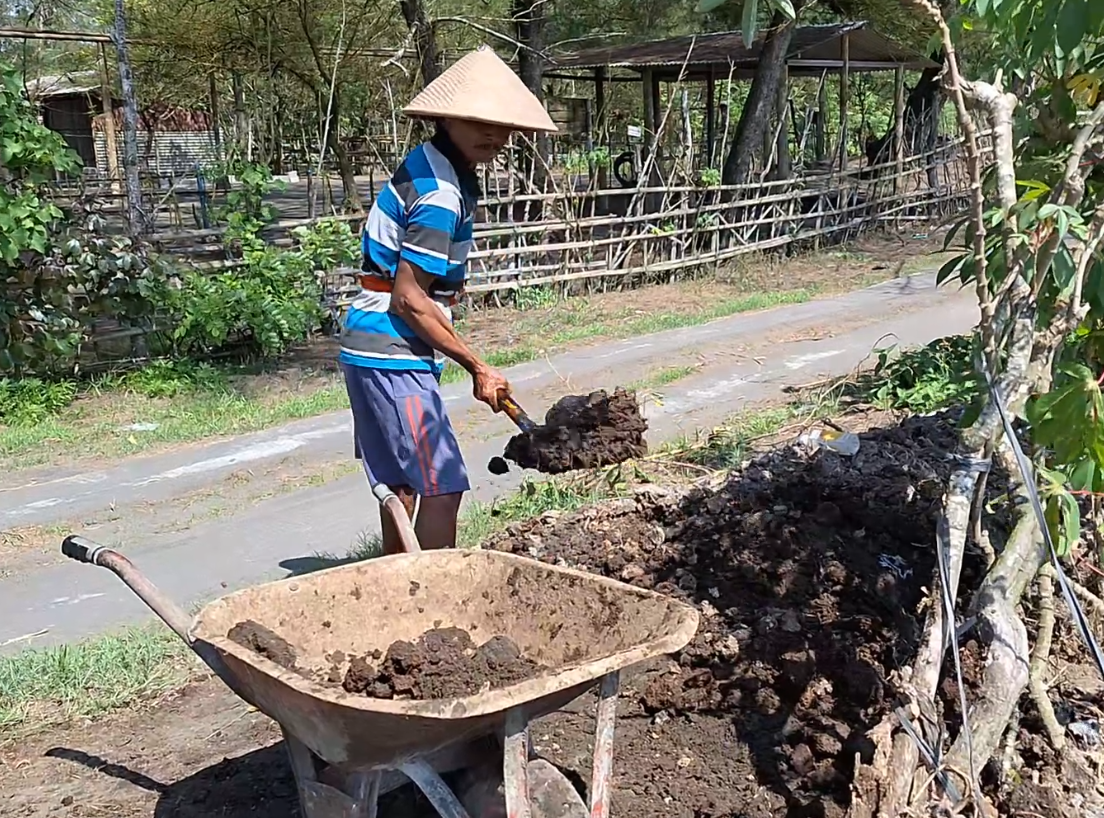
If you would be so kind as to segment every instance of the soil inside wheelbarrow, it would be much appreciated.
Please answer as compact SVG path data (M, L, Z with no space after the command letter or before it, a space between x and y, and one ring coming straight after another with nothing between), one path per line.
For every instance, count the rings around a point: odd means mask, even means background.
M227 635L228 639L270 660L286 669L297 670L297 653L293 646L273 631L252 620L245 620L232 627Z
M506 445L503 457L522 467L550 474L600 467L624 462L647 454L647 446L644 436L648 424L641 414L635 393L618 388L611 394L601 390L585 395L571 395L560 399L547 412L544 424L530 432L517 434Z
M442 628L428 631L413 641L400 640L392 643L384 654L355 657L350 662L341 685L346 691L384 699L439 699L461 697L508 686L538 675L544 668L523 656L515 643L507 637L496 636L477 647L467 631L457 628Z

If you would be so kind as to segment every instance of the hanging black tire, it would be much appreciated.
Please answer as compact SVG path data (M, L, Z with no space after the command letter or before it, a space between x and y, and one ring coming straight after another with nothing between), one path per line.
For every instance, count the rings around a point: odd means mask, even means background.
M621 186L626 188L636 186L637 182L635 165L635 158L633 152L626 151L617 157L612 166L613 174Z

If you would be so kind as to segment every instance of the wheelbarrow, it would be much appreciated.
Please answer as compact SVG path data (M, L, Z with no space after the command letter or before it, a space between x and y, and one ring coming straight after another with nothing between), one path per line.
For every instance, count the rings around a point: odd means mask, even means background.
M615 713L622 670L684 647L698 630L697 609L660 594L591 574L492 550L421 550L401 501L384 485L374 492L400 530L407 553L385 556L237 591L205 606L193 620L149 582L125 556L73 535L66 538L61 549L68 557L114 571L236 694L280 725L290 756L304 818L377 818L379 796L412 780L442 818L605 818L609 812ZM232 627L250 620L277 634L294 648L299 668L326 668L338 652L351 657L386 651L395 640L412 641L431 629L455 627L468 631L477 643L498 635L510 638L525 656L548 670L512 685L458 698L417 700L378 699L350 693L315 676L284 667L227 637ZM560 709L594 687L599 687L589 806L557 769L532 753L529 722ZM455 792L441 776L450 773L467 785Z

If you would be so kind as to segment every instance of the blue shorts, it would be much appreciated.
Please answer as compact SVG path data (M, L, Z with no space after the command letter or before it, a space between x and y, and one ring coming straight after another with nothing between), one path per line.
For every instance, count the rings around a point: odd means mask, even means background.
M408 487L421 496L434 496L466 492L470 487L468 475L456 436L447 415L437 380L431 372L388 370L354 366L342 363L354 424L355 456L362 461L371 486L382 483L392 488Z

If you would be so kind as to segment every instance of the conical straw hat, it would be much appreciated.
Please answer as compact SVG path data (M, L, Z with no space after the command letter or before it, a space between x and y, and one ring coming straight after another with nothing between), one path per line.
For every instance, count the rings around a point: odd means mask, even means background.
M485 45L460 59L426 87L403 111L409 116L433 119L442 118L461 119L507 126L519 131L530 132L554 132L558 131L541 102L524 84L508 65L498 57L492 49Z

